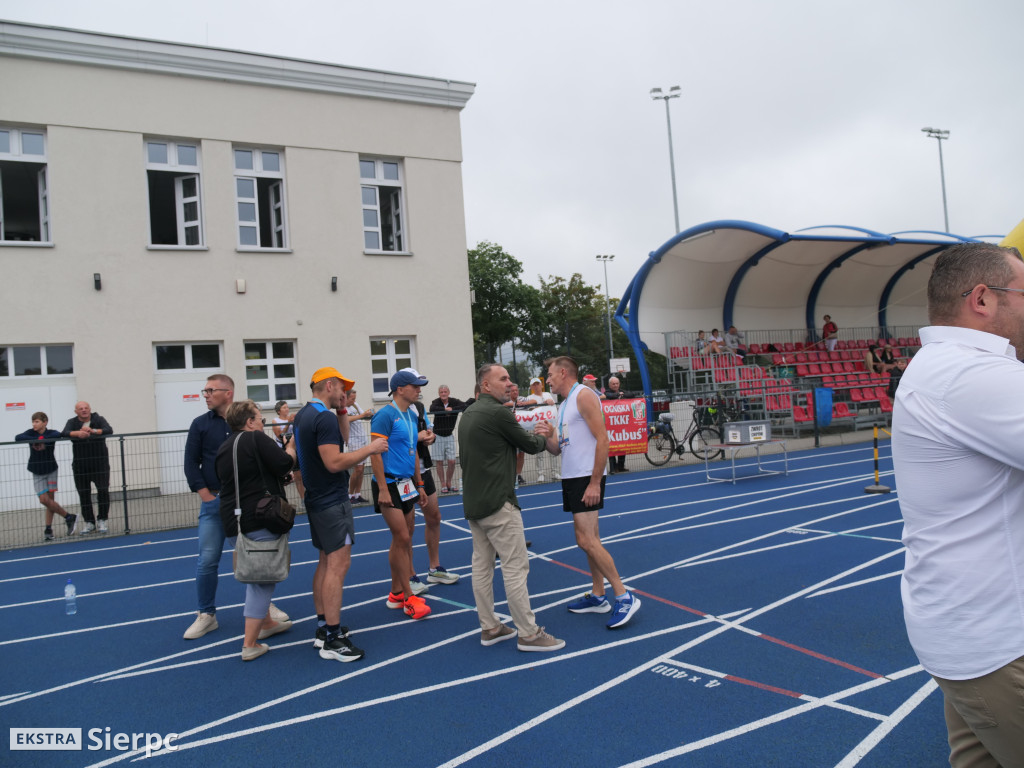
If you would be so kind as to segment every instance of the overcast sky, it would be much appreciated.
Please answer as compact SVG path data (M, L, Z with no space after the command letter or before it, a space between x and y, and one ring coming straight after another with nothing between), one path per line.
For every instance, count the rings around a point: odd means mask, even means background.
M1020 0L883 0L581 1L391 0L381 3L317 0L223 2L218 0L39 0L0 0L1 19L228 48L472 82L477 90L462 114L467 242L496 241L525 264L524 280L581 272L590 284L604 284L596 254L615 254L608 273L611 293L618 297L649 253L675 234L664 103L650 100L650 88L681 85L682 97L670 103L682 229L714 219L743 219L789 231L815 225L844 224L882 231L944 228L937 142L920 131L926 125L951 131L943 146L951 232L968 235L1007 234L1024 216L1022 102L1024 5Z

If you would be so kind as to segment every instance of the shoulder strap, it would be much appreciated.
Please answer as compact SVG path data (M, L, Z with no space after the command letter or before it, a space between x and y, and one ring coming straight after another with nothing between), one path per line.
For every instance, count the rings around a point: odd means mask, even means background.
M236 518L241 518L240 498L239 479L237 457L237 451L240 435L236 437L232 446L232 457L235 488L235 507L234 511Z

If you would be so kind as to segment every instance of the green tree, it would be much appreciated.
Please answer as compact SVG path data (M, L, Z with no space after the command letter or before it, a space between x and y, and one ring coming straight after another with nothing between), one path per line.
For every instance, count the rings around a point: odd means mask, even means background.
M519 278L523 270L522 264L496 244L481 240L476 247L468 251L470 286L474 294L472 313L475 358L478 365L494 360L497 350L504 344L516 338L520 328L526 324L536 304L536 289L521 282Z

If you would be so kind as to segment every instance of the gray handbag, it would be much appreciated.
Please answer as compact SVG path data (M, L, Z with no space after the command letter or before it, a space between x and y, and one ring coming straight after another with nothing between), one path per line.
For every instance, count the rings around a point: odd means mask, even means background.
M289 576L291 556L287 534L280 535L277 539L268 541L256 541L244 535L241 530L240 492L237 459L237 448L239 439L236 438L232 447L232 457L234 473L236 506L234 511L238 525L236 544L233 555L233 569L236 580L242 583L278 583L283 581Z

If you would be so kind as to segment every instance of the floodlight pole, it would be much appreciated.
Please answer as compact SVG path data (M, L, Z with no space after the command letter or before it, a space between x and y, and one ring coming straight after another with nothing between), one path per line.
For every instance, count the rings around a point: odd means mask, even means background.
M607 327L608 333L609 357L609 367L611 364L610 360L614 358L614 353L612 337L610 298L608 285L607 266L608 262L614 260L615 255L597 255L596 259L604 264L604 279L606 298Z
M936 139L938 143L940 166L940 175L942 192L945 232L949 232L948 214L947 205L946 189L944 177L944 169L942 149L942 140L948 140L950 132L947 130L927 127L920 129L930 137Z
M663 100L665 104L668 138L673 199L673 206L675 229L676 234L680 231L676 180L669 104L669 100L681 96L681 87L677 85L671 87L666 95L661 88L652 88L650 94L653 100Z

